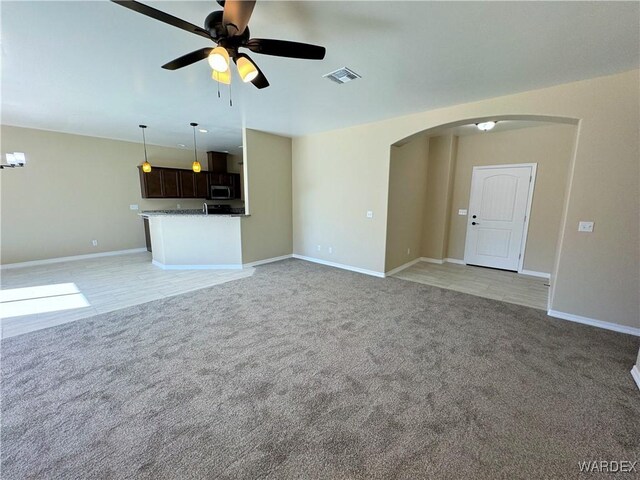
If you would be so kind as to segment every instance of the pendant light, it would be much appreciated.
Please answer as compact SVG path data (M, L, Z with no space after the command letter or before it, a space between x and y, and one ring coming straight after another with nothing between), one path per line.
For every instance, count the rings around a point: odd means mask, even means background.
M193 127L194 145L194 161L192 165L192 170L196 173L202 172L201 171L201 165L197 158L196 139L196 128L198 124L193 122L189 124Z
M143 139L145 161L142 165L142 172L147 173L151 172L152 167L151 166L147 159L146 143L145 134L145 129L148 127L145 125L140 125L138 126L142 129Z

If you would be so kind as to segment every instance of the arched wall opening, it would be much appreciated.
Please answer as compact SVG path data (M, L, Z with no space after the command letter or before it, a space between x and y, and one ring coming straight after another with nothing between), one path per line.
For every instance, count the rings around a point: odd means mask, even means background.
M469 217L465 216L468 209L473 168L494 165L535 164L536 168L530 213L523 237L522 256L518 269L520 273L550 278L552 287L541 308L547 308L553 293L553 277L557 269L559 248L566 219L567 206L575 156L579 119L534 115L503 115L467 118L423 130L394 142L390 147L390 161L385 254L385 272L393 274L422 259L434 263L465 263L465 246ZM498 121L496 128L490 132L479 132L474 124L489 120Z

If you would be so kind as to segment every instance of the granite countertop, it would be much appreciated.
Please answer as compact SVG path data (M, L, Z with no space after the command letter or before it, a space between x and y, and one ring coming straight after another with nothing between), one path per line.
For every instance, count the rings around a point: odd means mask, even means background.
M202 210L202 209L175 209L171 210L144 210L138 215L145 216L191 216L206 217L204 216L213 217L246 217L251 215L243 213L210 213L206 216Z

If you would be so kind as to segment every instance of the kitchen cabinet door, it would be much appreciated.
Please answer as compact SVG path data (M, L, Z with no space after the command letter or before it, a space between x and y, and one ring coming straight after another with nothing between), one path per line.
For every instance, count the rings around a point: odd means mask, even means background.
M180 198L180 188L179 169L163 169L161 170L163 193L163 198Z
M206 199L209 195L209 182L208 176L206 172L201 172L197 173L194 173L195 185L195 198L201 198Z
M153 169L148 173L144 173L139 166L139 170L142 198L163 198L162 175L161 170L157 169Z
M197 175L193 171L187 170L180 170L179 173L180 182L181 198L197 198L196 191L196 181L195 176Z

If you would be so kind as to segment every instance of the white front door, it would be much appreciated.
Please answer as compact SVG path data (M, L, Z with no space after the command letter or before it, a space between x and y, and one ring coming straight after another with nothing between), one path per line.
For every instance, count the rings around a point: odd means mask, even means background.
M465 263L508 270L518 271L525 232L526 218L530 201L530 191L533 192L533 179L535 172L535 164L508 166L474 167L472 177L465 249Z

